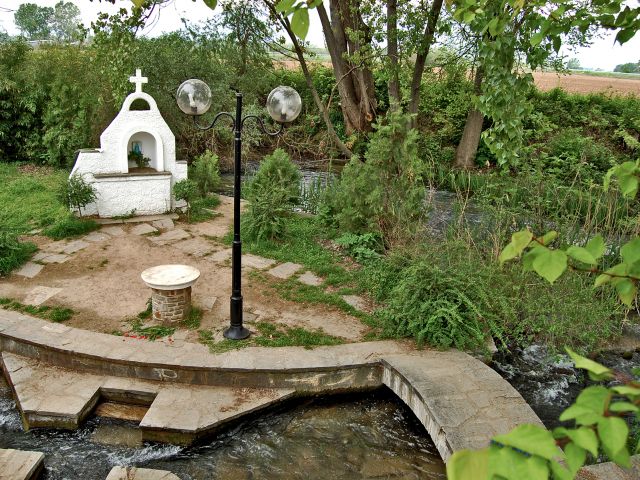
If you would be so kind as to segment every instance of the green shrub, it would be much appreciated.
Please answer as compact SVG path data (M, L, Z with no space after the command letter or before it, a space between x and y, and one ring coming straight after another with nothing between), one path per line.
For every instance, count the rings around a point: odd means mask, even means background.
M44 230L44 234L55 240L59 240L65 238L78 236L86 234L99 228L99 224L93 220L78 218L71 214L57 221L52 225Z
M220 183L219 159L217 155L208 150L206 152L198 156L194 161L189 170L189 177L195 182L202 197L206 197L208 194L213 193Z
M92 184L86 181L81 175L76 173L70 176L68 180L61 185L58 193L58 197L61 202L66 205L77 210L82 218L82 208L95 201L97 197L95 189Z
M180 201L181 199L187 203L187 218L190 222L190 215L193 202L200 197L197 184L192 180L188 179L184 179L177 182L173 185L173 194L176 200Z
M291 212L294 206L298 204L300 195L300 181L301 177L299 169L290 159L287 153L281 149L276 149L272 154L265 157L253 178L249 181L245 190L249 205L246 213L243 218L243 226L248 238L257 241L281 239L285 234L286 218Z
M419 345L427 344L443 348L454 347L464 349L481 346L487 334L501 336L495 312L493 311L494 299L490 290L481 283L470 282L467 276L454 270L442 269L427 259L419 259L403 271L400 280L391 292L388 305L377 313L381 319L388 334L413 337Z
M0 276L6 276L13 270L25 263L38 248L32 243L23 243L19 241L17 235L6 232L0 232Z
M381 234L386 246L409 239L422 227L426 214L424 203L426 195L423 178L424 167L417 154L417 131L409 129L410 119L406 116L395 113L389 116L387 125L377 125L377 131L372 135L364 162L354 156L345 167L331 203L331 207L337 223L342 230L354 233L376 232Z
M358 235L350 233L346 233L336 239L336 243L344 248L347 252L350 255L358 261L362 262L378 258L383 247L382 244L382 240L379 234L371 233L366 233Z

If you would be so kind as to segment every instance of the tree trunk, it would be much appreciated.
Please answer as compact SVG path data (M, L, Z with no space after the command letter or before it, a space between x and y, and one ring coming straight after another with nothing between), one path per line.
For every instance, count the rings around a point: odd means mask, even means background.
M364 45L371 42L371 30L364 22L359 11L359 2L355 0L330 0L330 18L322 3L317 8L338 86L338 91L347 134L371 130L371 124L375 117L377 105L372 71L365 61L356 65L350 60L350 56L357 53L362 53L361 38ZM359 32L362 36L357 38L348 36L349 31Z
M396 110L400 108L401 97L399 79L398 37L397 0L387 0L387 52L390 74L390 78L388 84L389 106L391 110Z
M417 115L420 101L420 89L425 66L429 52L434 40L436 26L442 10L443 0L433 0L433 1L423 36L417 52L410 90L410 98L408 108L408 112L412 116L412 127L416 126Z
M295 34L293 32L289 20L278 12L275 7L275 2L264 0L271 13L280 23L286 31L292 42L294 49L302 70L307 85L311 93L315 103L324 121L329 137L336 147L346 158L350 158L352 154L351 150L345 145L337 134L331 120L327 109L320 97L315 86L305 58L303 50Z
M481 112L474 107L472 107L468 114L467 120L464 128L463 135L456 150L456 157L454 163L455 168L467 169L471 169L475 168L475 160L481 136L484 116ZM474 84L474 93L480 96L483 76L483 72L482 68L478 68L476 72Z

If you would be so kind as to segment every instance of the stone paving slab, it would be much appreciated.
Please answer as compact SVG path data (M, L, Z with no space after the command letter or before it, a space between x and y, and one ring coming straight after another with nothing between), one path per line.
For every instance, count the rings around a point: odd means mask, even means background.
M158 229L152 226L147 223L142 223L137 225L130 230L130 233L136 235L145 235L152 234L158 232Z
M230 225L220 221L216 221L217 219L222 217L217 217L216 219L208 221L195 224L189 225L189 230L197 234L201 235L205 235L211 237L224 237L230 229Z
M32 262L26 262L20 269L15 272L16 275L22 276L28 278L33 278L38 275L45 266Z
M211 311L213 308L216 302L218 297L213 296L209 296L199 300L199 305L203 310L207 311Z
M91 244L82 240L77 240L70 242L62 251L62 253L69 255L77 252L86 248L90 246Z
M168 471L133 467L125 467L117 466L112 468L105 480L180 480L180 478L174 474Z
M319 277L310 271L306 271L297 279L302 283L311 286L319 286L323 284L323 279Z
M45 256L39 261L42 263L46 264L50 264L54 263L61 264L66 262L72 258L70 255L68 255L60 253L52 253L54 254L49 254Z
M121 237L126 235L126 234L125 230L121 227L117 226L103 226L100 231L114 237Z
M161 390L141 422L140 427L148 438L147 431L151 430L167 432L175 432L197 436L214 429L238 417L257 411L275 403L284 400L294 394L295 389L258 389L219 387L191 387L168 387ZM176 408L181 404L186 408Z
M232 258L232 249L228 249L220 250L211 254L205 258L208 260L217 263L222 263Z
M43 468L44 454L40 452L25 451L10 449L0 449L0 479L5 480L35 480Z
M170 230L174 228L175 226L173 220L169 218L165 218L167 219L160 219L152 222L151 225L156 228L159 229L166 230Z
M53 296L62 291L62 288L55 288L43 286L36 286L26 295L23 301L24 305L30 305L39 306Z
M58 241L52 242L43 246L41 249L42 250L46 252L59 253L61 253L66 246L70 243L66 240L60 240Z
M276 260L270 259L255 255L251 254L243 254L242 257L242 267L247 267L261 270L272 266L277 263Z
M205 239L198 237L196 237L174 243L172 246L186 253L195 257L203 257L211 253L214 249L213 245Z
M47 427L75 429L88 414L98 400L99 387L104 381L104 377L84 374L54 367L44 366L36 360L14 355L6 352L2 352L2 361L4 365L4 369L16 394L16 400L20 407L24 420L29 428L40 427Z
M94 231L83 237L82 236L82 240L97 243L103 242L109 240L111 237L103 231L101 232Z
M181 229L173 229L161 235L154 237L148 237L150 241L158 245L165 245L186 239L191 238L191 235L187 232Z
M342 299L348 304L357 310L364 311L368 311L368 306L367 301L363 298L357 295L342 295Z
M578 480L636 480L640 479L640 455L636 455L631 457L632 468L628 469L624 469L611 462L602 463L585 467L580 470L576 478Z
M271 269L267 273L277 278L283 279L287 279L294 275L296 272L302 268L302 265L296 264L291 262L287 262Z

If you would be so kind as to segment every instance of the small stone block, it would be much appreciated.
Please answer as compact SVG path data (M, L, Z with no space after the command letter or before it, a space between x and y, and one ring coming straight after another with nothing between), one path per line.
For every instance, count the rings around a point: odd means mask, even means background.
M116 226L107 226L101 228L101 232L105 233L111 236L117 237L121 237L126 235L126 233L122 227Z
M103 232L91 232L91 233L83 237L83 240L96 243L99 243L107 240L110 239L110 236Z
M317 276L312 272L311 271L307 271L301 275L298 279L300 282L306 285L313 286L319 286L323 283L323 279Z
M62 291L62 288L54 288L43 286L37 286L30 291L24 299L23 303L26 305L31 305L38 306L40 305L53 296Z
M174 229L156 237L149 237L150 241L158 245L165 245L189 238L192 236L185 231L181 229Z
M251 312L245 311L243 311L243 321L247 323L253 323L257 321L259 317L257 314Z
M212 310L217 300L217 297L207 297L203 299L202 299L200 303L201 308L206 311L208 311Z
M302 265L297 264L289 262L287 262L276 267L268 271L269 274L277 278L287 279L294 275L296 272L302 268Z
M180 478L174 474L168 471L133 467L127 467L117 466L112 468L109 474L105 480L180 480Z
M72 258L68 255L62 254L49 254L41 260L42 263L49 264L56 263L60 264L64 263L70 259Z
M276 260L266 258L250 254L246 254L242 256L242 266L251 268L260 269L264 269L273 266L276 262Z
M27 262L22 268L15 272L18 275L29 278L33 278L40 273L44 266L36 263L31 262Z
M171 230L175 227L173 220L171 219L160 219L162 220L157 220L152 222L152 226L162 230Z
M226 250L221 250L213 253L205 258L208 260L218 263L222 263L232 258L232 249L224 249Z
M342 295L342 299L348 304L357 310L363 311L367 311L368 309L367 303L365 299L359 296L355 295Z
M213 250L213 246L207 241L201 238L197 237L178 242L172 245L176 248L186 253L195 257L202 257L208 254Z
M0 478L8 480L28 480L35 479L43 467L44 455L42 452L34 452L9 449L0 449Z
M51 253L45 252L38 252L32 257L32 261L37 262L41 261L45 258L51 255Z
M150 234L158 232L158 229L146 223L142 223L137 225L130 230L130 233L136 235L143 235Z
M90 246L90 243L88 243L82 240L77 240L70 243L63 249L63 253L69 255L77 252Z

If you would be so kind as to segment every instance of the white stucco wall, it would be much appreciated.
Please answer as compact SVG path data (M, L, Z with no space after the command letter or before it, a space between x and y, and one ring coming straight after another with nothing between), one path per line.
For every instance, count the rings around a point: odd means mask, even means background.
M79 174L96 188L98 198L96 202L83 209L83 214L110 217L130 214L133 209L140 215L164 213L180 206L176 204L171 195L172 187L176 182L187 178L187 162L176 163L175 137L158 110L155 100L149 94L137 90L126 98L119 113L100 136L100 149L80 151L71 175ZM168 175L160 175L129 174L129 168L136 166L135 162L129 162L127 157L134 141L141 142L143 155L150 158L150 167L159 172L166 172ZM137 100L142 100L149 104L149 110L130 110L131 104Z
M136 215L145 215L162 214L172 210L171 197L171 175L165 175L133 175L125 177L118 177L96 178L94 185L96 189L98 198L96 203L97 213L100 217L110 217L127 215L134 211Z

